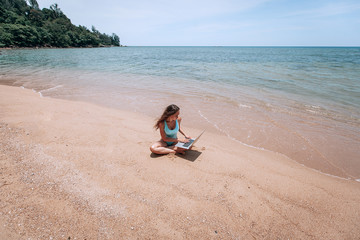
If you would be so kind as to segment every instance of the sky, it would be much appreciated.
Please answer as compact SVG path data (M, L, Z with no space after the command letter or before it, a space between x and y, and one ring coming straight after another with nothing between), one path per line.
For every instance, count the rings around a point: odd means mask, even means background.
M133 46L360 46L360 0L354 0L219 0L129 0L125 1L117 0L104 0L100 1L88 0L37 0L41 8L48 8L55 3L74 24L88 27L90 30L93 25L100 32L108 34L116 33L119 37L122 45Z

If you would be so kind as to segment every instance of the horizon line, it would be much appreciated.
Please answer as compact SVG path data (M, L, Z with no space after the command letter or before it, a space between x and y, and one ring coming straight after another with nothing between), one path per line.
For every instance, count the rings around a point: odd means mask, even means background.
M351 45L347 46L343 45L124 45L122 46L131 47L325 47L323 48L330 47L340 47L338 48L347 47L351 47L355 48L360 47L360 45L356 46L357 45Z

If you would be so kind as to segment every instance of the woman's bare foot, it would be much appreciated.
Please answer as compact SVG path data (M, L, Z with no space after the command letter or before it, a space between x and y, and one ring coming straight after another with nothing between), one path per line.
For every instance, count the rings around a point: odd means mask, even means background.
M183 155L185 155L185 149L181 148L177 148L173 150L177 151L175 152Z

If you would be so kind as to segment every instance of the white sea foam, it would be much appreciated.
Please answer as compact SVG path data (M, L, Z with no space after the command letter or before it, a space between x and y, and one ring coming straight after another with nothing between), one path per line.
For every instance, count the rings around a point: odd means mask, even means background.
M218 130L222 132L223 132L217 125L217 124L211 122L207 117L202 114L200 110L198 110L200 116L205 119L205 120L211 124Z
M46 89L40 91L41 93L54 90L55 89L63 87L63 85L57 85L57 86Z
M204 115L199 109L198 111L199 115L209 123L215 127L216 129L225 134L228 138L241 144L248 147L254 148L260 150L267 151L269 151L263 148L259 147L258 147L244 143L233 137L228 133L219 127L218 126L216 123L214 123L211 121L205 116Z
M312 105L304 105L307 107L316 109L320 109L321 107L320 106Z
M247 108L251 109L253 107L243 104L238 104L239 108Z
M43 96L41 92L37 92L37 91L33 89L31 90L35 93L38 93L40 97L44 97Z
M353 179L351 178L347 178L341 177L334 175L322 172L322 171L315 169L307 167L310 169L321 174L335 178L342 179L340 180L345 180L349 181ZM358 179L355 179L355 181L358 181Z

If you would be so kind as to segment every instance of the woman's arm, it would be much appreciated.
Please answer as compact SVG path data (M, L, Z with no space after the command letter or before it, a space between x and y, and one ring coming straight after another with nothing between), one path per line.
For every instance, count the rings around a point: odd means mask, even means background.
M182 120L180 116L178 119L179 127L179 131L186 139L190 139L190 137L188 136L182 131L181 126L181 120Z

